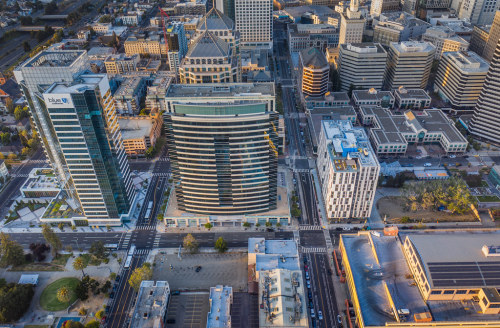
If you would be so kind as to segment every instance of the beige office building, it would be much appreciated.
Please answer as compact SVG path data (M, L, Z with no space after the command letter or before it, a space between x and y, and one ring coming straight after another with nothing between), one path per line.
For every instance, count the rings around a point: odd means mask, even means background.
M427 30L422 36L422 41L428 42L432 44L436 47L435 59L441 59L442 55L446 52L461 51L467 51L469 44L466 40L459 36L455 34L453 30L446 26L435 26L427 29Z
M395 42L391 43L388 52L386 76L385 78L386 88L390 90L396 89L402 86L408 89L416 89L420 88L424 89L427 85L435 53L435 47L431 44L426 42L412 41L406 41L399 43Z
M444 100L449 102L454 107L461 107L470 108L474 107L483 87L484 82L490 65L482 58L473 52L452 52L444 53L439 65L435 81L434 88Z
M361 13L358 7L359 5L358 0L351 0L349 9L347 8L346 12L341 14L341 23L339 37L339 45L350 43L358 43L362 42L362 38L365 24L365 19L361 17Z
M134 36L128 37L124 44L125 52L128 57L135 54L143 55L147 55L155 57L167 57L167 47L162 39L158 35L154 35L147 38L136 37Z
M108 56L104 62L106 69L106 74L111 75L122 74L128 72L136 71L140 58L139 54L135 54L130 56L128 56L122 53L123 54L116 54Z
M301 89L304 96L323 96L328 91L329 71L329 65L324 54L316 48L312 47L311 48L300 51L299 55L300 59L300 65L302 69L302 75L300 79Z
M494 19L489 32L488 39L483 51L483 57L489 61L490 62L492 61L498 41L500 40L500 10L496 12Z

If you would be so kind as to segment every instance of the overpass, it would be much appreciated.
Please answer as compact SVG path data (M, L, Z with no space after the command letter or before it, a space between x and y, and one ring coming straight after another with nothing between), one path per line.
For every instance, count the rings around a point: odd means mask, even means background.
M20 26L16 28L17 31L24 32L39 31L43 31L45 28L45 26ZM61 26L51 26L52 29L57 30L64 28Z
M66 14L62 14L64 15L43 15L39 17L39 19L44 20L63 20L67 18L69 16Z

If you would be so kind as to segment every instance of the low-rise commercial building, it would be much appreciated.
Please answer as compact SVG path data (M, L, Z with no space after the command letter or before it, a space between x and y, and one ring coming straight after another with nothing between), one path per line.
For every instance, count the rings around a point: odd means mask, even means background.
M337 108L349 106L350 102L350 99L347 92L327 92L324 96L318 97L314 97L308 96L305 100L306 109L309 111L313 111L317 108L322 108L326 107Z
M314 46L324 52L326 48L333 47L338 47L339 33L337 28L328 24L288 24L288 45L290 53L300 51Z
M26 198L52 198L56 197L61 190L60 184L51 169L37 168L33 168L29 174L28 178L25 182L20 189L22 196ZM4 161L0 166L0 175L3 176L1 167L4 165Z
M144 156L146 152L150 147L154 147L161 134L162 122L163 124L162 116L158 113L151 116L145 116L123 117L118 118L118 123L119 123L125 150L128 156Z
M380 170L380 166L366 134L363 128L354 128L351 121L334 121L324 120L322 124L318 147L318 172L322 188L321 192L327 213L327 218L331 221L338 221L353 218L366 218L370 217Z
M431 103L431 98L425 90L421 89L407 89L403 87L399 87L393 91L395 102L395 108L404 109L417 109L429 108Z
M369 43L349 43L340 45L339 60L339 72L341 83L341 91L347 91L352 87L357 88L368 89L373 88L377 90L381 89L383 84L386 67L387 53L379 43Z
M171 293L168 282L166 281L155 281L157 282L145 280L141 282L139 291L136 300L131 318L128 327L133 328L148 328L152 327L157 328L165 327L167 319L167 309L170 301Z
M472 109L475 105L481 92L490 65L482 58L471 51L467 52L463 52L450 52L444 53L439 64L434 85L434 90L437 91L441 98L449 103L454 108L468 108Z
M374 19L373 28L373 41L380 43L385 46L389 46L391 42L398 42L419 39L426 31L430 24L419 19L405 12L393 12L389 13L383 13L376 19Z
M441 59L442 55L447 52L465 51L469 48L469 43L464 39L456 34L452 29L446 26L434 26L427 29L425 33L422 36L422 41L428 42L432 44L436 47L435 59Z
M374 89L368 90L352 90L352 99L355 105L359 107L364 106L378 106L384 108L394 108L395 100L392 92L388 91L378 91Z
M106 73L109 75L122 74L128 72L136 71L138 62L139 63L141 57L137 54L130 56L128 56L122 53L123 54L116 54L108 56L104 62L106 69Z
M360 107L361 124L374 126L370 129L370 140L376 153L380 155L383 154L405 154L409 144L435 143L441 145L444 151L448 153L462 153L466 151L468 143L466 139L457 129L452 121L439 109L426 109L419 113L407 111L403 114L393 114L389 110L378 107Z
M164 40L158 35L152 35L146 38L139 36L132 36L128 37L124 43L125 52L128 57L135 54L144 55L148 55L156 58L165 57L167 56L167 47Z
M117 113L122 116L127 115L133 116L134 115L138 115L140 110L139 106L142 100L145 95L146 89L146 80L141 76L128 76L123 80L113 96Z
M137 10L139 11L130 11L125 14L121 15L119 15L116 19L116 21L120 22L124 25L131 26L136 26L140 24L142 20L142 16L145 15L143 11Z
M500 327L497 304L499 300L497 296L498 290L498 256L484 257L481 248L484 242L495 243L488 234L453 233L449 234L411 234L400 236L403 245L398 238L367 232L360 232L356 234L344 234L340 236L340 249L351 301L354 309L356 325L361 328L370 327L428 327L432 326L449 328L456 327ZM498 238L498 233L490 233L494 238ZM354 317L348 311L348 321Z
M172 76L158 75L152 82L150 86L147 87L147 91L145 103L146 109L149 113L162 112L167 111L166 104L166 92L172 82Z
M233 292L232 287L219 285L218 286L210 288L209 300L209 304L210 310L207 316L207 328L229 328L232 326L231 317L231 305L233 301Z

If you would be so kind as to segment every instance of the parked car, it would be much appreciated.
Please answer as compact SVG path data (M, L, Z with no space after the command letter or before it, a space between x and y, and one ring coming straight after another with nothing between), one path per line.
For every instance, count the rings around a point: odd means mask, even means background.
M430 167L433 165L430 163L426 163L422 166L426 167Z
M197 266L195 270L196 272L200 272L202 268L202 266Z
M310 290L311 286L310 282L308 279L306 282L308 290L309 288Z
M306 280L309 280L310 278L309 272L307 271L305 272Z
M311 318L315 318L315 312L313 308L310 309L311 317Z
M453 155L449 155L449 158L456 158L456 155L452 154Z
M109 298L112 299L114 298L115 294L115 292L111 292L109 295Z
M309 300L312 300L312 292L310 291L308 291L308 296Z

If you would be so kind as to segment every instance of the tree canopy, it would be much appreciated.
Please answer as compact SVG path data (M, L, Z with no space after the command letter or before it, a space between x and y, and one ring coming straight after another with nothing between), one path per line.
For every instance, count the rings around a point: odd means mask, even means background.
M183 240L183 247L187 250L192 254L196 253L198 250L198 241L191 235L193 234L189 234L185 236Z
M135 269L131 275L128 281L129 285L135 290L138 291L140 288L141 282L144 280L150 280L152 277L153 271L152 273L151 265L147 262L142 265L142 266Z
M11 283L0 287L0 323L6 323L19 320L29 308L32 299L34 294L33 285L24 285Z
M24 251L21 245L15 241L11 240L9 235L2 232L0 232L0 265L3 267L10 265L21 265L24 261Z
M219 237L216 242L214 247L219 253L223 253L228 249L227 244L227 242L222 238L224 237Z
M51 245L52 253L53 255L57 256L58 252L62 249L62 243L58 236L57 235L48 224L44 224L42 228L42 233L47 243Z

